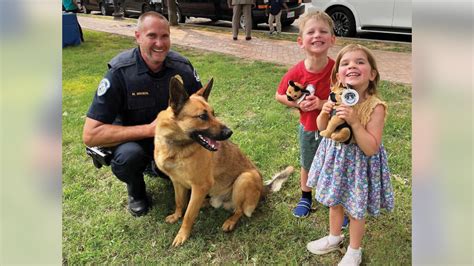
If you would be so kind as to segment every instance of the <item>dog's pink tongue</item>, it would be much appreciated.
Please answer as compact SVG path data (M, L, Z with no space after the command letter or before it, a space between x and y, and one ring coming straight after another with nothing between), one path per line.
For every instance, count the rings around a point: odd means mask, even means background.
M210 145L216 148L217 150L219 147L219 142L215 140L209 140Z

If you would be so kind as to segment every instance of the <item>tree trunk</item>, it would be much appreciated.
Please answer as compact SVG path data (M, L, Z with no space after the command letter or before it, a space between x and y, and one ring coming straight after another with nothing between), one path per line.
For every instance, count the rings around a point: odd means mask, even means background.
M112 15L113 15L114 20L122 20L124 18L124 14L121 9L121 0L113 0L114 7L114 11Z
M166 0L168 5L168 16L169 22L171 26L176 26L178 25L177 8L175 0Z

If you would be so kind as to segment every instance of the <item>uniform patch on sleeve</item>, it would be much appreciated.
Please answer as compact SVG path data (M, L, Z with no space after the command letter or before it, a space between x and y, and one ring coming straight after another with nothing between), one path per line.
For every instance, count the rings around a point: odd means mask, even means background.
M98 87L97 92L97 96L101 96L105 94L109 88L110 86L110 82L107 78L103 78L105 79L102 79Z
M200 82L200 78L198 74L197 73L196 69L194 69L193 73L195 78L197 82Z

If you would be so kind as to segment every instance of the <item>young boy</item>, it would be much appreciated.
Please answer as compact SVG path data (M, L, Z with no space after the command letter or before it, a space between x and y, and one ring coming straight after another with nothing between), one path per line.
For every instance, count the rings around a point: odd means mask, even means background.
M277 101L287 106L298 108L300 113L299 137L301 170L300 173L300 184L302 192L302 196L299 202L296 206L293 211L294 216L303 218L308 216L310 212L312 204L312 195L311 188L306 185L309 171L311 164L320 141L319 135L316 123L316 119L323 105L327 101L330 91L330 78L332 69L334 65L334 60L328 57L328 51L335 43L335 35L333 29L333 21L325 12L312 10L300 18L299 27L299 34L297 38L297 43L305 52L305 59L293 66L282 78L275 96ZM293 101L289 101L285 93L290 80L297 82L305 87L311 84L315 89L314 95L309 95L300 103Z

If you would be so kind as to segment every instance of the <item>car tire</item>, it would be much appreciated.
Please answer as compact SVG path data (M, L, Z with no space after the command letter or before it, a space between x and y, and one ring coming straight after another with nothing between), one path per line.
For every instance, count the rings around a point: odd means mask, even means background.
M177 8L177 17L178 23L185 23L186 19L186 17L182 15L181 11L180 10L178 6Z
M346 37L354 37L356 34L356 28L354 16L350 10L344 7L336 7L327 11L328 15L333 19L334 23L334 31L337 36Z
M111 12L107 10L104 4L102 2L99 7L100 7L100 11L103 16L110 16L111 14Z
M282 21L282 25L283 27L287 27L293 24L295 20L296 19L292 19L288 20Z
M162 14L164 13L162 9L162 5L160 4L155 4L154 7L154 11L159 13Z
M143 3L142 10L142 14L147 12L149 11L153 11L153 9L149 4L145 3L144 5Z
M82 8L83 13L86 14L90 14L91 12L91 10L87 9L85 5L83 5Z

